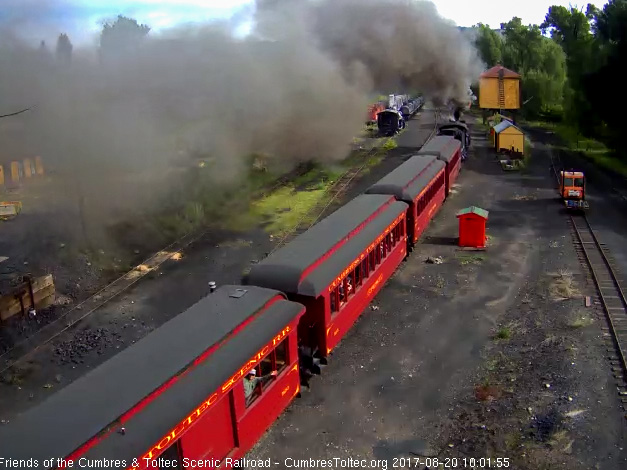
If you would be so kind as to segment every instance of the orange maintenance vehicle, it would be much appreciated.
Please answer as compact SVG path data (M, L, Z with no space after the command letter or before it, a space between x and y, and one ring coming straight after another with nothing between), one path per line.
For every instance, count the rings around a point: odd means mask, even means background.
M585 176L583 172L570 170L572 171L560 171L559 176L559 184L560 196L568 209L588 209L589 205L585 198L586 194L585 181Z

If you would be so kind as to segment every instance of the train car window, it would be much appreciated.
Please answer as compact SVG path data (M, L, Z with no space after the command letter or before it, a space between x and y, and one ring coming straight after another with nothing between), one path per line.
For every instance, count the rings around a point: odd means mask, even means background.
M259 365L259 366L261 370L261 377L266 376L271 373L274 369L273 358L273 354L272 352L269 354L264 358L262 360Z
M375 251L377 250L374 250L369 253L369 274L375 270L376 264L376 256Z
M362 284L361 265L361 264L356 267L354 272L355 286L356 288Z
M365 258L362 262L361 265L361 269L362 281L367 278L369 274L368 269L368 265L369 255L367 254Z
M330 308L332 313L337 312L338 310L338 298L337 300L338 294L338 288L336 287L330 294Z
M163 464L159 466L159 470L172 469L182 469L181 460L181 455L180 440L177 440L174 444L167 448L160 456L158 460L159 462L163 462Z
M283 340L275 349L274 353L275 355L275 366L276 370L280 373L287 367L288 363L288 344L286 340Z
M247 400L246 405L248 407L252 405L256 400L260 396L263 394L265 388L275 380L275 377L270 375L272 371L276 370L280 374L286 369L289 363L288 360L288 340L284 340L265 357L255 369L257 371L256 384L254 390ZM247 380L245 377L243 380Z
M255 402L257 398L261 395L262 391L261 383L258 379L251 394L246 401L246 406L248 407ZM256 378L264 377L259 364L254 368L256 372ZM241 380L247 380L245 378Z

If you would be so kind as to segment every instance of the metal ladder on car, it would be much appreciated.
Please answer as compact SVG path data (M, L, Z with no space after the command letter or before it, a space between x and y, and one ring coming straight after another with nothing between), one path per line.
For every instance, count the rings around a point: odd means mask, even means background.
M504 74L503 69L499 70L498 82L499 104L500 112L505 106L505 101L504 80Z

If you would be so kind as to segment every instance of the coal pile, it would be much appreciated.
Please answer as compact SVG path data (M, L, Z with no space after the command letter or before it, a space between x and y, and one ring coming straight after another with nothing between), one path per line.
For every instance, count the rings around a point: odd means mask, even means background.
M116 346L122 341L121 335L106 328L96 328L77 331L71 339L59 343L54 349L54 353L55 359L58 364L81 364L86 356L93 353L100 355L104 353L106 349Z

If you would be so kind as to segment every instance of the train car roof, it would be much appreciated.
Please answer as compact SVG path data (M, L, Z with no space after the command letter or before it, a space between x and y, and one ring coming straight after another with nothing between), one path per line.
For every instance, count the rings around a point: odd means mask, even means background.
M453 123L449 123L438 126L438 130L442 130L450 128L455 128L463 130L464 132L468 132L468 127L466 124L459 122L455 122Z
M410 203L415 199L428 184L435 175L445 167L445 163L434 156L414 156L402 164L390 173L366 190L366 194L389 194L393 195L398 199Z
M246 283L277 289L287 293L316 297L353 261L368 247L377 236L381 233L401 214L407 210L407 204L396 201L392 195L360 195L259 263L253 266L246 279Z
M183 375L124 423L126 434L106 434L98 444L87 453L85 457L100 456L118 459L139 457L182 420L219 387L253 355L279 331L303 310L303 305L288 301L277 291L251 286L223 286L136 343L50 397L40 405L31 409L0 428L0 455L7 458L42 459L53 456L66 457L102 431L117 430L120 425L117 420L147 396L184 370ZM211 360L204 360L194 367L188 367L212 346ZM239 325L253 317L239 333L229 337Z
M430 155L435 156L439 159L448 163L454 154L461 149L461 143L457 140L450 136L440 135L442 136L435 136L426 143L416 155Z

